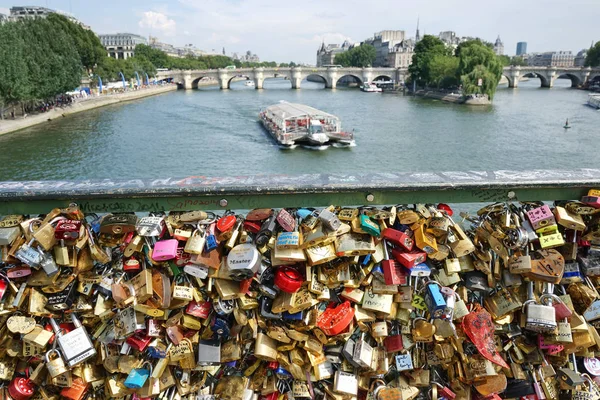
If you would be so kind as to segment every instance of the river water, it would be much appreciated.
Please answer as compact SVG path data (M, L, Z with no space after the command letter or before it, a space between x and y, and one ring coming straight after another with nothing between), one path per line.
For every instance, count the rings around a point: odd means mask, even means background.
M393 94L363 93L356 89L322 90L323 84L303 81L301 90L290 90L290 81L266 80L264 90L257 91L235 81L231 90L221 91L215 88L174 92L121 105L109 106L6 135L0 137L0 181L105 178L156 178L198 175L215 176L235 176L255 174L341 173L364 174L371 172L486 170L565 169L598 167L598 139L600 135L600 113L585 106L587 92L571 89L569 80L558 80L553 89L541 89L538 78L519 84L519 89L499 88L492 107L469 107ZM282 100L307 104L339 116L345 130L355 130L357 146L350 148L330 148L324 151L307 150L300 147L290 151L280 150L257 121L258 110ZM567 117L572 127L566 131L563 126Z

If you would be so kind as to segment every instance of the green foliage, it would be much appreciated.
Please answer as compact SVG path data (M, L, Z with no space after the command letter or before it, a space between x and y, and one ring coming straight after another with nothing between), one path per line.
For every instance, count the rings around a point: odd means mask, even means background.
M441 56L445 57L451 55L451 50L437 37L430 35L425 35L422 40L416 44L412 62L408 70L411 76L411 80L416 81L419 86L423 86L433 83L430 70L432 60L437 56Z
M510 65L513 66L526 66L528 65L526 61L520 56L513 56L510 61Z
M169 64L169 57L163 52L159 50L143 44L138 44L135 49L135 53L134 53L136 57L144 57L152 63L155 68L166 68Z
M467 95L470 94L487 94L492 99L499 81L499 78L487 68L482 65L477 65L467 74L462 76L461 79L463 87L463 94ZM479 81L481 78L481 86L479 86Z
M101 77L105 82L110 81L116 81L121 79L119 72L122 72L127 80L132 79L136 77L135 73L137 70L141 81L145 81L145 73L152 77L156 72L154 65L145 57L137 54L134 56L125 60L121 59L118 60L113 58L107 57L99 64L96 70L96 75Z
M458 68L459 58L447 55L438 55L433 56L429 65L430 84L437 86L438 88L442 87L446 88L455 85L459 82L455 77Z
M511 64L511 58L507 55L501 55L497 56L499 60L503 66L510 66Z
M24 40L21 36L21 30L17 24L13 23L8 23L4 24L0 24L0 61L0 94L0 98L7 104L14 104L18 102L31 97L31 84L27 70L27 63L25 57L25 49L27 46Z
M364 44L359 46L358 46L339 54L335 56L334 64L342 65L344 67L367 67L372 65L376 58L376 49L372 46L368 44Z
M490 42L480 40L482 39L477 38L477 39L468 40L460 43L457 47L455 51L455 56L460 57L462 49L471 46L475 44L487 47L492 50L493 50L493 44Z
M64 16L55 13L48 15L47 20L56 29L61 30L71 38L74 43L80 58L82 64L89 73L102 59L106 57L106 52L99 39L93 32L85 29L79 25L70 21Z
M587 67L596 67L600 66L600 42L596 42L596 44L589 49L586 56L585 63L584 65Z
M463 94L469 94L478 93L487 94L492 99L502 74L503 66L500 59L496 55L489 47L475 41L473 41L461 49L457 73L463 84ZM482 86L478 86L479 79L483 80Z
M20 91L21 95L17 98L13 97L12 101L25 101L39 99L46 99L73 89L79 86L83 70L79 54L72 38L63 29L57 29L52 22L45 19L29 19L5 24L5 29L16 31L21 40L6 43L5 51L21 54L26 66L19 71L20 77L19 82L26 82L27 90Z

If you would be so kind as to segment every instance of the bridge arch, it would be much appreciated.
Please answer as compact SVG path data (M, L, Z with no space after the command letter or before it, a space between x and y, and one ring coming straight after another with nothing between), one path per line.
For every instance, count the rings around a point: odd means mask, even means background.
M320 74L316 73L311 73L313 74L308 74L304 75L302 80L304 80L316 83L321 83L325 86L322 88L326 88L328 83L327 78Z
M218 81L213 78L215 77L211 76L203 75L201 76L196 77L192 80L191 87L193 89L198 89L199 83L202 79L211 80L216 85L218 85Z
M541 87L545 87L547 88L551 87L550 82L547 78L547 77L542 74L532 71L527 73L531 75L532 75L536 78L539 78L541 82Z
M571 87L575 88L579 86L583 83L580 77L576 75L570 73L566 73L560 74L560 71L559 73L560 75L556 74L558 75L556 79L565 78L567 78L571 80Z
M353 78L354 82L358 85L362 85L363 83L363 78L355 74L349 73L350 74L345 74L336 78L336 79L335 87L338 87L341 80L345 78Z
M378 80L387 81L393 81L394 79L391 75L387 74L380 74L371 80L374 81L380 81Z
M589 78L589 82L596 81L600 82L600 73L596 73L598 74L591 74Z
M249 80L254 82L254 77L249 75L250 74L238 74L231 76L227 81L227 89L231 89L231 84L234 79L239 78L245 78L245 80Z

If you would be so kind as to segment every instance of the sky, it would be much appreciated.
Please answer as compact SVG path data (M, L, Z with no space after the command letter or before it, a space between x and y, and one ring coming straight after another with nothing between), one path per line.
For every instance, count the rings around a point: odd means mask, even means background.
M589 47L593 40L600 40L600 35L594 33L600 13L600 0L573 0L569 1L545 0L505 0L498 2L475 0L374 0L370 1L346 0L162 0L105 0L101 1L67 0L27 0L23 3L0 0L0 13L8 14L9 7L16 5L38 5L70 13L98 33L126 32L156 36L160 41L178 46L192 44L201 50L221 52L224 47L227 55L245 53L248 49L265 61L315 63L317 50L321 43L342 43L346 38L353 42L359 42L382 30L405 30L408 37L413 37L419 18L421 34L438 34L442 31L455 31L458 36L473 36L494 42L499 34L505 46L505 54L515 55L517 41L528 42L527 52L562 50L578 51Z

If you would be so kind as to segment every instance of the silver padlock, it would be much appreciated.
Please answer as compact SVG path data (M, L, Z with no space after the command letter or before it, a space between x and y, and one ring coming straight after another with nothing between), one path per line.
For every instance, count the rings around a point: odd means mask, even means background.
M49 318L54 331L57 336L57 341L65 360L69 367L75 366L96 355L96 350L85 329L75 315L76 314L71 314L72 321L75 326L75 329L65 334L63 334L61 329L53 318Z
M221 360L221 343L217 340L201 340L198 345L198 354L197 365L202 366L219 365Z
M358 392L358 382L356 374L344 372L337 369L334 376L334 391L338 393L356 396Z
M353 357L354 361L358 364L363 368L370 368L372 360L373 352L373 348L364 339L364 333L361 338L357 340L356 344L354 348Z
M335 231L341 227L341 222L337 216L330 210L327 208L322 210L319 214L319 218L322 223L326 228L330 230Z
M554 307L552 305L538 304L533 300L528 300L523 305L522 311L526 313L526 322L525 329L540 333L554 333L557 328L556 316Z

